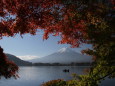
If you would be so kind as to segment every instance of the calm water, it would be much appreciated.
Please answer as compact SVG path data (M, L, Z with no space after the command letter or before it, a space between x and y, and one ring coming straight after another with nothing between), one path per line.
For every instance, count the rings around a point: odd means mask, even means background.
M71 74L71 73L84 74L83 71L86 67L78 67L74 66L76 67L60 66L40 66L38 67L20 67L20 69L19 74L20 78L16 80L12 78L13 79L9 79L7 80L3 78L0 80L0 86L40 86L40 84L42 84L44 82L51 80L58 79L62 79L67 80L72 79ZM113 80L106 79L106 80L102 82L101 86L115 86L115 79ZM70 69L70 72L68 73L64 73L62 70L64 69Z

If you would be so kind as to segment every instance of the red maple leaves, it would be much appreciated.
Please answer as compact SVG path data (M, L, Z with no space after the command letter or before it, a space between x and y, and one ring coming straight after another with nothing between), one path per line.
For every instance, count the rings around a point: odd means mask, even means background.
M6 56L3 52L3 50L0 46L0 77L4 76L2 77L8 78L12 77L17 78L19 76L17 74L18 70L18 66L14 63L8 60Z
M39 28L44 30L44 35L43 39L47 39L49 34L53 34L55 36L60 35L62 39L59 43L68 43L75 46L75 45L77 46L83 41L81 38L81 36L83 36L82 32L83 34L85 30L85 21L84 19L80 19L78 15L77 17L76 14L79 12L75 9L76 5L77 4L73 4L67 5L61 0L24 0L9 0L11 1L5 0L1 0L1 4L0 7L1 9L2 7L1 16L2 17L4 13L4 15L3 19L1 19L1 35L0 37L5 36L12 36L18 33L22 34L29 33L34 35ZM9 19L5 17L9 16Z
M110 23L112 20L111 16L108 20L107 18L109 18L107 16L110 11L108 10L109 6L109 4L107 8L106 6L108 5L102 3L98 4L100 3L97 1L93 2L92 0L89 2L88 2L85 0L0 0L0 35L1 39L3 36L13 36L17 34L23 35L24 34L29 33L33 35L35 35L38 30L41 29L45 32L44 33L43 39L48 39L50 33L51 34L54 36L60 36L61 38L62 39L58 42L62 44L66 43L72 45L72 47L77 47L82 43L88 43L96 40L96 41L100 40L100 34L106 35L103 32L105 28L108 28L107 24L111 24L110 26L113 27L115 27ZM111 0L112 3L114 8L115 2L114 0ZM112 33L111 31L107 29L108 30L107 33ZM10 63L9 64L13 66L15 65L11 63ZM109 0L108 0L109 2L111 1ZM91 40L93 41L88 41Z

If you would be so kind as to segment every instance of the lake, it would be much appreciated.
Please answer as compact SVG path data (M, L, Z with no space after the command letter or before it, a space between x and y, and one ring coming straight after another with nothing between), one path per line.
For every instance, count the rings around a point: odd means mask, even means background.
M77 67L79 66L39 66L35 67L20 67L19 74L20 78L19 78L16 80L12 78L11 79L7 79L7 80L3 78L0 81L0 86L40 86L41 83L42 85L42 83L50 80L59 79L69 80L73 78L72 77L71 74L74 73L80 74L84 74L83 70L87 68L88 67L81 66ZM100 86L115 86L115 79L109 80L111 79L106 79L104 82L103 80ZM69 74L67 71L66 73L62 71L65 69L69 69L70 70Z

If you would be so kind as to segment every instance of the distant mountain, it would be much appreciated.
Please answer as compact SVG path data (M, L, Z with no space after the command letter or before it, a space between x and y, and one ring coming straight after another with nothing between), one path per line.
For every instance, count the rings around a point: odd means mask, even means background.
M77 63L75 62L79 63L83 63L92 62L92 58L89 56L83 55L78 53L74 51L69 48L63 48L58 51L52 54L41 58L30 60L30 62L37 63L68 63L66 64L74 62Z
M6 55L10 61L12 61L18 65L19 66L31 66L33 64L30 62L24 61L15 56L10 54L6 54Z

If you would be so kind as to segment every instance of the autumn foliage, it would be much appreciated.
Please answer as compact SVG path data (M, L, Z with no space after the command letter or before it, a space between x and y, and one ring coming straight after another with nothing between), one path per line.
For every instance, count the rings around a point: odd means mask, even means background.
M115 34L115 0L0 0L0 38L2 39L3 36L10 36L12 37L19 33L22 37L22 35L28 33L35 35L37 31L38 33L40 28L44 31L43 39L47 39L49 38L49 34L51 34L54 36L60 36L61 38L62 39L58 42L62 44L66 43L69 44L73 47L77 47L81 44L84 43L88 44L92 44L93 48L92 50L90 49L84 50L83 53L86 53L92 56L93 56L95 63L94 67L90 72L88 77L82 77L84 81L84 79L89 80L91 85L92 84L94 83L98 84L99 83L92 81L92 83L90 78L95 77L95 73L99 75L100 76L96 77L96 80L94 81L99 80L105 76L109 76L109 72L112 78L114 76L115 68L113 67L115 60L114 56L115 46L115 39L113 35ZM2 73L2 69L5 70L9 67L8 65L5 67L6 69L3 69L3 65L7 64L5 63L2 65L0 62L1 71L1 75L5 75ZM8 62L10 61L7 61L5 56L1 56L5 54L2 53L0 57L0 58L4 57L3 62ZM14 70L14 76L17 69L17 66L15 70L11 68L11 70ZM14 66L14 64L12 63L7 63L10 65ZM105 68L102 66L104 65L108 66ZM98 70L99 67L104 70ZM83 86L88 86L87 84ZM110 71L111 69L112 73ZM103 73L103 75L100 74Z
M61 79L56 80L49 81L46 83L44 83L40 86L66 86L67 84L65 83L67 82Z
M8 60L6 56L3 52L3 50L0 46L0 79L1 77L10 78L12 77L17 78L18 76L17 74L18 70L18 66L14 65L16 64Z
M79 46L79 44L88 42L86 41L92 39L96 38L95 37L91 38L88 33L94 34L94 36L99 34L101 33L97 30L102 27L97 27L99 26L101 26L109 22L103 22L103 18L107 19L107 9L105 4L96 3L95 1L93 2L90 1L90 3L86 3L88 2L84 0L0 0L0 14L1 18L0 25L0 35L1 39L3 36L13 36L17 34L18 33L22 35L22 34L29 33L35 35L39 28L44 30L44 34L43 39L47 39L49 34L53 34L55 36L61 36L62 40L58 42L62 44L65 43L71 44L74 48L74 46ZM96 31L91 33L89 29L90 28L95 29ZM114 4L114 0L111 0L111 2L108 0L110 2L110 6L112 4ZM107 26L104 27L107 28ZM112 33L111 31L110 34Z

